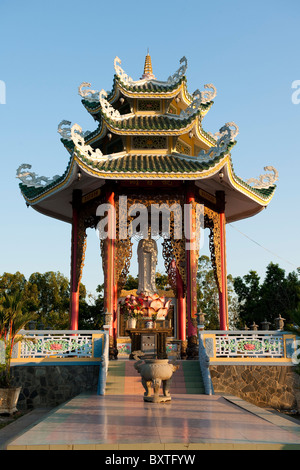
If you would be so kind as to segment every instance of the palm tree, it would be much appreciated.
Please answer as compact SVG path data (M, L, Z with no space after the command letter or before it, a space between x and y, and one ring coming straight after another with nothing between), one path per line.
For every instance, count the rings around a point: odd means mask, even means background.
M0 388L9 388L11 380L11 358L14 345L18 342L23 340L24 336L17 334L26 326L29 321L34 319L32 313L23 313L23 301L20 293L16 293L9 295L5 293L0 298L0 340L4 345L4 363L0 363Z

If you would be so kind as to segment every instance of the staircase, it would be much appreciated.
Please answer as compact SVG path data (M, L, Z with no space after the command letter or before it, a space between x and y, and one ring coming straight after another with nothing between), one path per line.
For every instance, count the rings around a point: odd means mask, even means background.
M145 391L141 381L141 377L134 367L134 361L128 360L109 361L108 373L105 394L108 395L143 395ZM170 389L170 394L204 394L204 387L199 362L197 361L176 361L180 366L178 371L177 369L172 378L172 383Z

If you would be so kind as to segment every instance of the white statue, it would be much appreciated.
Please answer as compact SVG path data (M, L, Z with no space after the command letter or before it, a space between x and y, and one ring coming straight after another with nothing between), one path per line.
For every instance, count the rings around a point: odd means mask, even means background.
M152 239L143 239L139 241L138 248L138 256L139 274L138 272L139 283L138 287L137 294L144 294L150 296L157 293L157 290L155 282L156 272L157 258L157 254L158 250L156 241Z

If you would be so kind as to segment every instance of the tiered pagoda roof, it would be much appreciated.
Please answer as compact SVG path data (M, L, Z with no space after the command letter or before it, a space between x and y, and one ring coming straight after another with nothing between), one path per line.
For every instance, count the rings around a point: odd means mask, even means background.
M274 194L277 171L272 167L264 167L272 172L253 180L244 181L234 173L230 151L236 143L235 137L238 133L238 127L232 122L226 123L215 136L203 130L202 120L213 104L217 92L212 84L205 85L205 91L196 90L191 96L187 89L187 82L185 74L187 66L186 58L182 58L180 68L166 81L160 81L155 78L152 68L151 57L147 54L142 79L135 81L124 72L120 66L121 61L116 57L114 62L115 74L111 93L91 90L91 85L85 81L78 87L84 107L98 123L98 127L92 132L83 132L79 125L63 120L58 127L62 142L70 155L67 167L63 175L51 178L39 177L30 171L31 165L21 165L17 171L17 177L21 180L20 188L27 204L45 214L68 222L72 220L70 200L73 189L81 189L85 194L100 188L110 181L139 181L141 185L155 181L160 183L194 181L199 188L214 196L217 190L225 190L227 221L233 221L254 215L267 206Z

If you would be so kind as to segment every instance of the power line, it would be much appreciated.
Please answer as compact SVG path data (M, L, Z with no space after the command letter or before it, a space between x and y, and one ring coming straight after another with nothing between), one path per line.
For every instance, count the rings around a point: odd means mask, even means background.
M233 228L248 239L266 251L267 251L278 258L291 265L298 269L298 266L285 259L268 249L260 244L256 241L251 238L244 233L242 232L231 224L228 224L229 226Z

